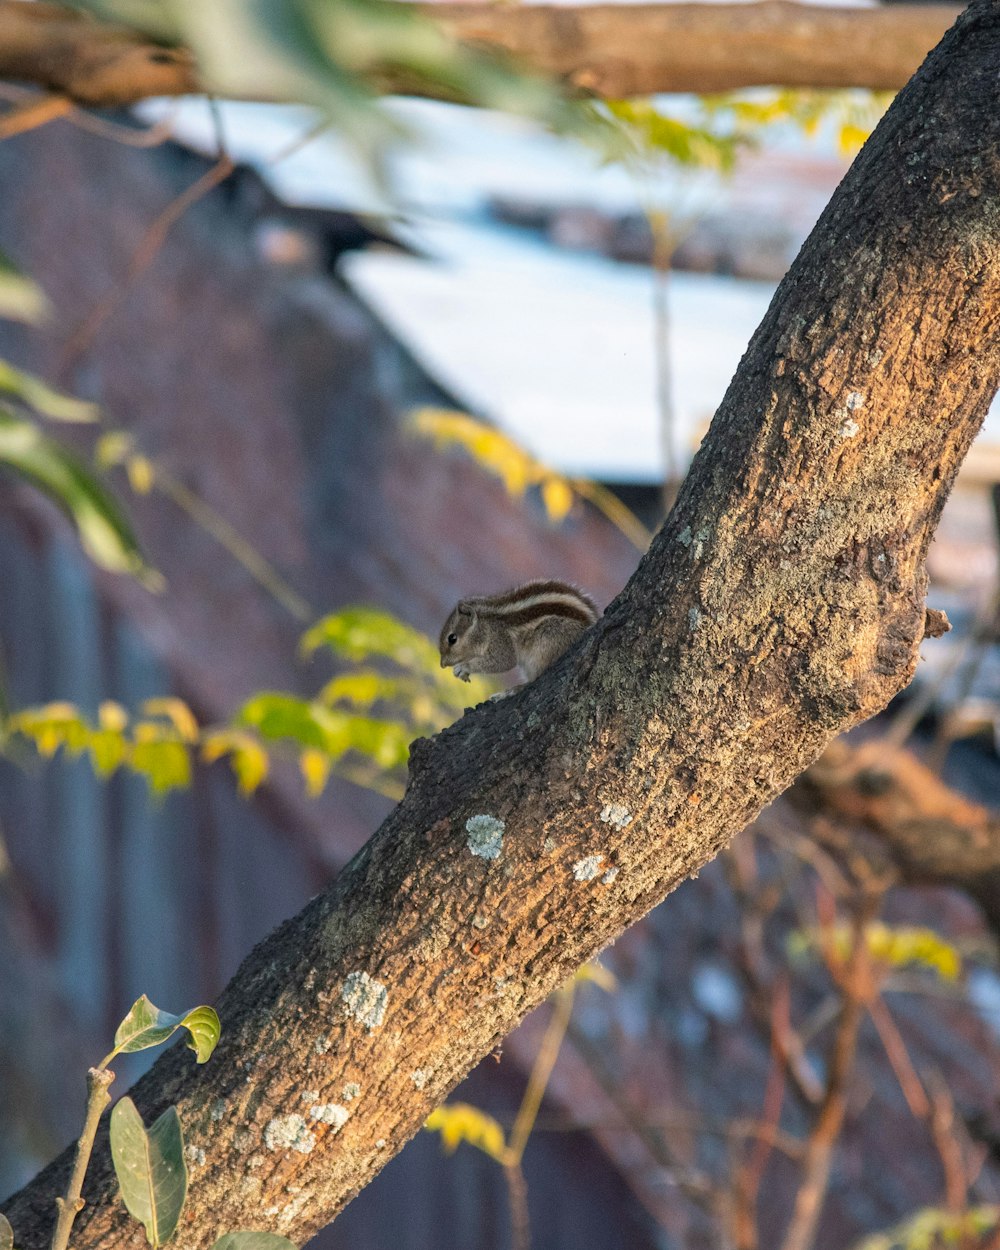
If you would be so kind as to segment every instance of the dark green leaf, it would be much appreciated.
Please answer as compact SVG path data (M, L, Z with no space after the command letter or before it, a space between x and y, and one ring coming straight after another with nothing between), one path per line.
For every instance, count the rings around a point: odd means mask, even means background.
M186 1197L187 1173L183 1153L183 1136L176 1107L169 1107L147 1131L132 1100L126 1096L114 1106L110 1119L110 1137L112 1157L123 1200L131 1215L144 1224L148 1241L154 1248L162 1245L174 1234Z

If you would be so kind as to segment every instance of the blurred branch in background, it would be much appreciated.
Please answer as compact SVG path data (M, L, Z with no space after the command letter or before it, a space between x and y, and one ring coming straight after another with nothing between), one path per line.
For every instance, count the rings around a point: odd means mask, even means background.
M357 6L360 20L382 16L392 38L367 65L346 64L347 73L378 70L381 89L453 97L468 91L472 74L483 66L462 44L506 52L539 73L554 75L576 89L612 98L665 92L722 91L757 85L900 88L960 10L949 5L895 5L882 9L827 8L770 1L753 5L527 5L435 4L422 8L393 4ZM271 99L301 98L299 86L319 83L313 64L301 81L289 74L298 49L288 32L279 74L261 74L261 60L253 57L243 73L227 74L210 48L215 26L209 5L144 7L148 28L138 31L127 24L134 7L112 0L76 4L104 19L86 23L70 6L4 0L0 5L0 77L31 82L88 107L123 106L147 97L194 94L209 89L236 98ZM306 30L317 27L327 6L295 0ZM335 103L342 108L358 88L343 78ZM248 31L258 7L266 17L266 6L246 6ZM340 45L350 45L349 32L340 30Z

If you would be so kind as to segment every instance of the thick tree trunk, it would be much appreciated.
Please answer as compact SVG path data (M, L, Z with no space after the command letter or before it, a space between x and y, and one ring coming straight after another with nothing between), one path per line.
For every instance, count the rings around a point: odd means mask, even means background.
M950 5L902 5L887 9L828 8L777 0L762 3L706 6L702 4L497 5L478 3L434 3L424 10L459 41L505 50L536 71L561 77L575 86L608 97L679 91L712 92L757 85L899 89L960 10ZM202 89L193 60L183 49L172 52L114 26L85 20L57 4L0 0L0 78L29 81L87 106L123 106L151 96L187 94ZM382 80L386 90L393 90L391 75Z
M414 1132L460 1078L557 985L710 858L842 731L883 707L910 678L924 630L925 552L951 482L1000 379L1000 0L976 0L897 100L844 181L779 290L751 344L671 515L628 585L603 618L558 665L514 698L478 708L434 740L414 744L407 797L329 891L254 950L221 998L223 1040L212 1062L197 1070L185 1049L169 1051L133 1092L146 1120L176 1101L196 1161L179 1243L196 1250L227 1229L271 1227L300 1242L332 1218ZM142 1246L142 1231L124 1216L104 1149L96 1159L73 1244L79 1250ZM6 1205L22 1250L42 1250L67 1165L63 1157Z

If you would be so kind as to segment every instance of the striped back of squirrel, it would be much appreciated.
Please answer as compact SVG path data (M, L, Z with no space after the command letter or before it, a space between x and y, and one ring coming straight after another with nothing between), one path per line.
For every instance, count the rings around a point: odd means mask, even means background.
M526 583L496 595L462 599L458 609L468 609L481 618L500 620L511 628L533 624L545 617L562 617L579 622L584 627L591 625L599 618L600 614L593 600L585 593L567 583L554 580L539 580Z

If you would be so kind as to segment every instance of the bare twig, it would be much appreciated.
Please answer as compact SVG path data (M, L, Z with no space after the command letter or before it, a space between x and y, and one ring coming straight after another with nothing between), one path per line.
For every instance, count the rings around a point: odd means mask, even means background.
M785 1087L785 1063L778 1037L790 1029L790 995L787 977L780 977L777 982L772 1011L771 1060L761 1116L761 1124L770 1129L771 1133L761 1133L755 1140L751 1154L745 1166L738 1169L735 1181L735 1199L734 1240L737 1250L758 1250L757 1205L760 1188L780 1119Z
M827 1192L833 1152L841 1131L846 1113L846 1093L855 1059L859 1030L871 993L871 970L865 928L878 910L878 897L868 896L856 913L852 927L852 946L845 965L841 966L832 949L825 952L830 973L843 991L844 1003L833 1043L824 1098L806 1143L801 1179L791 1219L782 1244L782 1250L808 1250L813 1245L820 1212Z
M228 177L235 167L230 157L223 156L184 191L172 200L149 227L133 254L123 277L115 283L95 305L70 336L63 350L60 373L64 376L89 348L105 323L159 253L170 230L187 209Z
M911 1113L916 1119L927 1119L931 1113L931 1104L910 1059L906 1046L880 994L876 993L869 1004L869 1012Z
M34 96L0 116L0 141L24 133L72 112L74 108L73 102L64 96L52 95Z
M85 1205L81 1195L83 1181L92 1152L100 1117L111 1100L108 1090L115 1077L113 1072L103 1066L89 1069L87 1076L88 1097L85 1124L78 1142L70 1183L65 1197L57 1197L56 1202L58 1214L51 1242L51 1250L66 1250L75 1217Z

